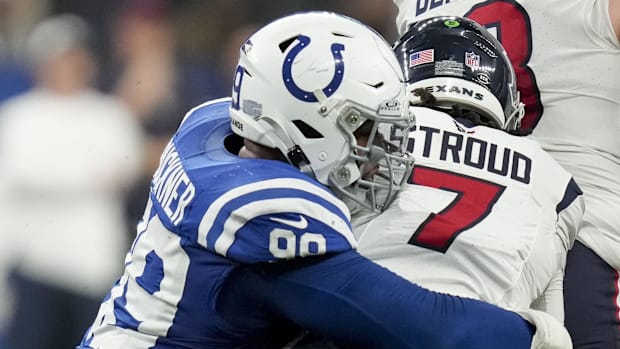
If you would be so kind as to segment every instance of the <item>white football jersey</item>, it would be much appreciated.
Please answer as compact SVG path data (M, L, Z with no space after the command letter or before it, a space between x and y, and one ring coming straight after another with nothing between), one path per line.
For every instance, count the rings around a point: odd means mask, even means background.
M526 114L522 125L534 128L533 135L556 160L572 173L585 194L587 212L578 239L591 248L616 269L620 270L620 169L620 90L620 44L611 24L608 0L508 0L504 1L456 0L394 0L399 9L397 24L400 34L404 33L410 24L425 18L442 15L456 15L469 17L484 25L501 40L514 66L522 99L526 106Z
M534 301L543 302L538 309L547 310L563 321L562 281L566 252L572 245L581 222L584 207L580 190L569 174L535 142L524 137L513 136L499 130L480 126L468 127L444 113L425 108L413 108L418 123L409 140L409 150L415 155L416 163L409 183L387 210L369 221L363 218L354 220L354 231L359 239L359 250L363 255L414 282L433 290L482 300L510 309L528 309Z

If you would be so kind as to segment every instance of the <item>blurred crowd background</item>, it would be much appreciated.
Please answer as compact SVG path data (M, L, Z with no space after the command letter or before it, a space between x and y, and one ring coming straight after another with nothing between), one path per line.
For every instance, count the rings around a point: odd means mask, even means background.
M0 0L0 349L49 349L73 348L94 318L99 304L122 269L123 256L129 248L146 202L150 178L158 163L160 153L186 112L205 101L230 95L231 83L240 44L258 27L282 15L305 10L331 10L354 17L375 28L391 42L396 39L395 7L390 0L42 0Z

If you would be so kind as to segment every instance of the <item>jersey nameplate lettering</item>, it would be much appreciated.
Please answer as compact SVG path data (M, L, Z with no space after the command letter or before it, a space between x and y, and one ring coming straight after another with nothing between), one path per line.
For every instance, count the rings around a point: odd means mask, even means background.
M195 186L190 180L187 174L183 168L180 159L173 142L170 142L164 151L160 162L160 166L154 175L151 190L167 216L173 225L177 225L183 219L185 209L195 196Z
M435 9L436 8L450 3L452 1L448 0L417 0L416 3L416 16L418 16L426 12L431 9Z
M532 160L527 156L507 147L502 147L477 138L426 126L418 126L417 130L409 140L408 151L426 158L433 158L443 161L448 161L459 163L497 175L510 178L516 181L526 184L530 183L532 167ZM423 148L414 153L414 147L416 143Z

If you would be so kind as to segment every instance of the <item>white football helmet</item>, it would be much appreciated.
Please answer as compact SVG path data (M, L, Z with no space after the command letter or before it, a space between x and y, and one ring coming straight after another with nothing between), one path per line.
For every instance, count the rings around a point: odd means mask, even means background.
M329 186L342 197L352 199L367 208L377 210L386 206L403 183L412 167L413 159L405 154L408 131L414 124L414 117L408 112L403 74L389 44L377 32L357 21L338 14L326 12L304 12L280 18L257 31L242 45L232 91L231 120L233 131L240 136L268 147L279 149L291 164ZM373 121L367 144L358 145L354 133L367 121ZM367 177L362 172L368 162L379 168L374 173L384 177L379 180ZM375 189L388 189L377 198Z

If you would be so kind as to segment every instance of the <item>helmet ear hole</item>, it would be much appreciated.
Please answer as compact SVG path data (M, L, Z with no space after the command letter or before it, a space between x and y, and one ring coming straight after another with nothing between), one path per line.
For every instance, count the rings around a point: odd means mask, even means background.
M283 53L294 43L297 38L297 36L295 36L293 37L288 39L280 43L279 46L280 51Z
M304 136L305 138L310 139L317 139L324 138L324 137L321 133L311 126L302 120L293 120L292 122L297 128Z
M333 35L337 37L352 38L352 36L350 35L338 32L332 32L332 36Z

